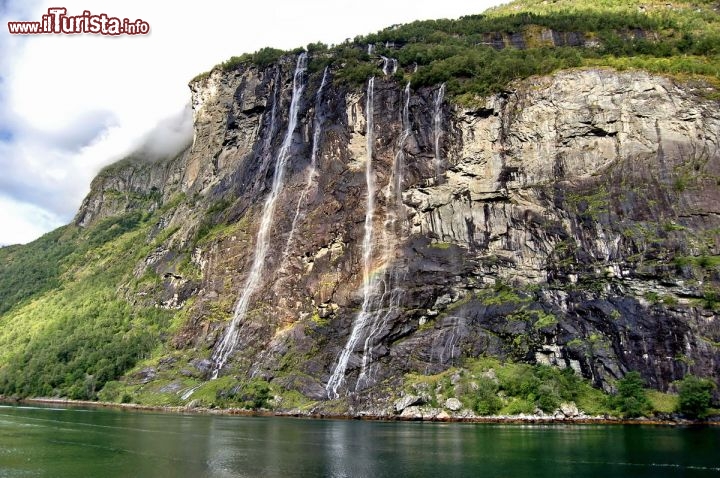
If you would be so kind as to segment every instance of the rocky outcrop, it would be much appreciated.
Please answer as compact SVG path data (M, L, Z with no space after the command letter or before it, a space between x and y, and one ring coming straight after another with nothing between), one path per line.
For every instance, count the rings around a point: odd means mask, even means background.
M159 204L169 199L171 195L179 190L178 186L187 158L187 152L185 151L176 156L163 158L151 158L141 154L137 154L105 168L93 180L90 192L83 201L74 220L75 224L84 227L104 219L134 211L151 211Z
M415 90L407 98L402 85L378 75L374 85L374 128L367 132L367 90L333 81L332 72L320 96L322 70L306 74L286 175L269 231L270 248L260 286L253 296L228 365L219 372L243 378L260 377L319 401L329 397L325 387L356 323L364 298L363 242L366 232L368 138L373 149L370 175L376 187L370 276L375 277L367 325L350 355L340 390L355 410L364 410L393 395L406 373L437 373L469 357L486 355L571 368L609 391L625 372L637 369L651 385L664 390L688 371L710 377L720 356L717 308L718 274L715 261L720 252L720 115L717 102L704 98L702 85L686 85L645 73L591 69L567 71L518 83L472 108L437 101L438 88ZM228 72L218 70L191 85L196 131L192 147L177 160L152 169L140 182L165 194L164 183L185 194L185 200L167 214L164 226L177 228L155 258L140 265L171 281L183 256L198 273L185 327L172 339L175 347L205 359L224 333L251 266L262 206L271 184L280 143L287 130L294 60L287 58L264 69L244 67ZM97 180L78 217L78 224L129 208L129 203L108 201L107 191L134 191L135 170ZM411 415L417 397L407 396L387 409ZM453 411L461 405L449 399L446 407Z

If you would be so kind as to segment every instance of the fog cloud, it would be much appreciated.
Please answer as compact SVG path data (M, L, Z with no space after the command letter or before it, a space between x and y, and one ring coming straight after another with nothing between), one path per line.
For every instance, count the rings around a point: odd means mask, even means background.
M193 133L193 120L192 109L189 102L181 111L173 115L163 119L146 135L141 140L137 149L143 156L151 160L175 156L192 143Z

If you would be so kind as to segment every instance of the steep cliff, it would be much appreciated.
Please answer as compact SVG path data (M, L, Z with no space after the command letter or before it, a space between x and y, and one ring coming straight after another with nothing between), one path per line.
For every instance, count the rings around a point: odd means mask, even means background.
M368 131L368 93L333 85L331 73L320 91L321 75L309 75L300 102L296 129L290 136L286 174L267 233L268 249L259 281L239 322L230 358L219 374L259 377L318 400L337 395L380 393L375 385L399 382L406 373L436 373L462 362L464 357L491 356L571 368L607 390L629 370L639 370L651 385L663 390L688 372L713 377L719 341L716 313L719 205L718 106L686 86L644 73L595 69L570 71L522 82L471 110L444 102L437 87L414 92L378 76L373 82L373 128ZM213 370L211 355L226 332L257 255L258 232L288 123L294 61L288 59L263 71L251 67L226 74L219 72L192 86L197 132L184 169L183 187L206 197L216 223L201 238L192 226L176 233L178 244L194 243L192 261L201 271L187 323L174 340L177 347L201 358L199 376L208 380ZM363 281L368 212L366 167L372 150L370 172L375 191L367 286ZM162 277L170 271L165 255L178 255L171 247L149 255L146 266ZM346 364L335 390L326 388L353 333ZM167 224L187 223L186 211L169 211Z
M172 310L174 325L162 334L156 350L118 382L110 382L100 397L177 404L245 403L271 390L275 399L258 403L290 411L304 405L315 411L393 414L419 403L462 397L457 384L482 357L569 370L609 393L628 371L638 371L650 387L666 392L687 373L717 379L720 289L720 109L709 84L646 73L595 67L576 68L511 82L500 92L460 103L445 93L446 84L413 87L400 79L391 61L368 49L373 73L360 86L342 77L341 66L318 67L312 54L287 55L267 65L245 64L216 69L190 83L195 128L192 145L177 157L151 162L136 158L111 167L97 178L74 223L89 231L105 221L139 211L146 215L142 255L131 263L116 292L134 307ZM453 374L454 392L423 389L416 377Z

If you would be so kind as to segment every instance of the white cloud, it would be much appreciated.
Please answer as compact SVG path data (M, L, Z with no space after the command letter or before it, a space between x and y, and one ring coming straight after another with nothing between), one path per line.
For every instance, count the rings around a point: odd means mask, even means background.
M166 1L42 0L32 3L8 0L0 14L0 149L0 193L7 197L1 208L13 208L1 217L0 244L29 239L57 225L55 218L68 222L88 190L90 181L101 167L115 160L147 138L147 133L182 109L189 99L188 80L231 56L269 46L287 49L318 41L332 44L394 24L429 18L451 18L479 12L501 1L430 0L384 1L277 0L273 2L240 2L228 0L209 0L203 3ZM39 20L49 7L64 6L72 16L87 10L133 20L139 17L150 24L151 34L133 36L63 35L11 36L5 29L8 20ZM177 124L175 140L187 130ZM12 227L22 228L23 234L11 233ZM27 219L23 226L17 221Z
M0 246L21 243L25 243L38 237L48 231L61 226L64 222L62 219L50 213L43 209L28 203L19 202L7 197L0 196L0 224L2 224L2 236L0 239Z

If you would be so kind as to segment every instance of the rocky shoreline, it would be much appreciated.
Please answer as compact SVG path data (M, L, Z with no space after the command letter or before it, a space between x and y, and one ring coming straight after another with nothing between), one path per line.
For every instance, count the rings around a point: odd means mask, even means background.
M705 425L720 426L720 416L712 416L705 420L689 420L676 417L642 418L629 419L611 416L590 416L582 414L567 416L559 414L547 415L528 415L530 414L481 416L458 414L451 415L445 412L435 414L421 413L408 413L389 415L363 413L353 414L339 414L308 412L297 410L272 411L268 410L251 410L236 408L213 408L178 406L159 406L124 403L74 400L57 398L30 398L17 400L0 396L0 403L28 405L59 405L72 408L77 407L100 408L135 411L145 411L180 414L252 416L253 417L279 417L317 419L424 422L510 424L524 425L529 424L567 424L578 425L591 424L614 425L651 425L674 426Z

